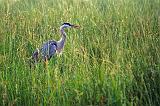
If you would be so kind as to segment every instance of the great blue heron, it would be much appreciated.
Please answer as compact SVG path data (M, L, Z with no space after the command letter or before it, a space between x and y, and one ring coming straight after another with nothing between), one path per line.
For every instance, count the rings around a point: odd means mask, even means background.
M64 46L66 39L66 34L64 30L66 28L79 28L79 26L77 25L73 25L69 23L63 23L60 28L61 37L59 41L51 40L48 41L43 44L40 48L36 49L32 55L32 61L33 59L34 63L37 63L40 57L41 57L47 64L48 60L50 60L53 55L61 53L64 47Z

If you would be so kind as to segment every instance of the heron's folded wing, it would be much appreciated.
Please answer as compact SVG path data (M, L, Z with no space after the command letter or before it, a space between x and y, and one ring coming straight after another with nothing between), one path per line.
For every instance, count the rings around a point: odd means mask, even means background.
M41 49L42 57L43 59L47 59L45 58L50 59L56 52L57 46L56 45L56 41L49 41L44 44L43 45Z

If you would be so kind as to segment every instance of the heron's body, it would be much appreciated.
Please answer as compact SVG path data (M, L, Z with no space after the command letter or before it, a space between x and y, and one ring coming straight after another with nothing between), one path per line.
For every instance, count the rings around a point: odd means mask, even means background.
M44 43L41 47L42 48L40 48L36 50L35 51L32 55L32 60L33 58L34 62L38 62L38 61L41 56L43 60L46 61L50 60L51 57L58 53L58 54L61 53L64 47L66 39L66 34L64 30L64 29L70 27L68 28L73 27L77 27L79 26L72 25L68 23L64 23L60 28L61 37L59 41L51 40L48 41Z
M41 56L42 54L42 59L45 60L47 59L48 60L56 53L57 47L57 42L53 40L52 40L50 41L49 41L43 44L41 49L40 50Z

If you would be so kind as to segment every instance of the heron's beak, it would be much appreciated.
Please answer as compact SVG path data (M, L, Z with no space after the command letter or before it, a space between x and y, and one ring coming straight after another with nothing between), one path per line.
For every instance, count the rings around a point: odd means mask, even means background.
M71 27L76 28L77 28L77 29L81 27L78 25L74 25Z

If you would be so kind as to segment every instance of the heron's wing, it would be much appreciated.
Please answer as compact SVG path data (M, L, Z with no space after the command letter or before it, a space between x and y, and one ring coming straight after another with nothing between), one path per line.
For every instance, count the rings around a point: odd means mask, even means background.
M56 52L57 46L57 42L53 40L51 41L49 41L43 44L41 50L42 57L44 60L47 59L49 60Z

